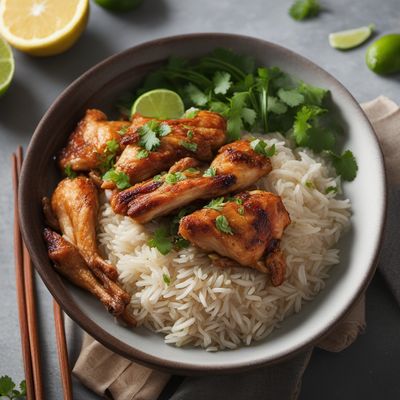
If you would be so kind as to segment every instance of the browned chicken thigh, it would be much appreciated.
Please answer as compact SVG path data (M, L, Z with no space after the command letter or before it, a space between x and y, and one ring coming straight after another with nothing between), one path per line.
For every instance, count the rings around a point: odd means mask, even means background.
M63 171L69 164L74 171L87 171L98 168L104 161L104 157L106 150L108 141L115 140L119 142L121 139L120 131L130 126L130 122L124 121L108 121L106 115L101 111L94 109L89 109L74 131L69 138L67 146L62 150L58 158L59 164Z
M248 192L243 192L228 200L220 199L212 204L181 219L179 229L179 233L182 237L204 250L215 253L228 258L243 266L254 268L262 272L266 272L270 274L273 285L277 286L282 283L285 273L285 260L283 254L279 248L279 242L286 226L290 224L290 218L279 196L269 192L257 190ZM215 258L215 264L222 266L235 266L230 260Z
M179 159L190 156L203 161L210 161L213 157L216 151L225 141L226 122L222 116L216 113L208 111L199 111L197 115L193 118L185 118L172 120L158 121L157 122L168 125L171 131L167 135L160 137L160 145L153 151L149 151L147 156L142 158L138 155L142 148L140 145L140 132L137 130L150 120L139 115L132 116L132 125L121 140L121 145L124 149L115 166L115 171L125 173L129 178L131 184L140 182L156 174L169 168ZM115 187L114 183L110 181L105 181L102 186L103 189L111 189Z
M44 237L47 245L49 257L55 264L55 268L64 276L76 285L88 291L97 297L105 306L109 312L116 316L120 315L124 312L126 304L130 302L130 296L115 282L111 280L102 272L98 270L96 275L103 274L101 278L102 285L90 269L76 247L57 233L47 228L44 231Z
M211 164L208 175L204 177L204 167L195 171L178 163L172 167L168 174L162 176L157 180L150 180L136 185L121 192L114 192L111 201L111 205L116 213L127 215L141 223L147 222L157 217L165 215L198 199L207 199L243 189L251 185L263 176L271 171L271 163L269 158L254 151L247 140L239 140L224 146L220 149L218 154ZM177 168L181 166L181 172L177 173Z
M118 275L116 267L103 260L99 254L96 242L96 228L99 205L97 188L90 178L79 176L73 179L66 178L59 183L52 196L51 201L51 207L58 220L61 232L69 238L76 246L89 266L94 271L99 270L103 272L112 280L116 280Z

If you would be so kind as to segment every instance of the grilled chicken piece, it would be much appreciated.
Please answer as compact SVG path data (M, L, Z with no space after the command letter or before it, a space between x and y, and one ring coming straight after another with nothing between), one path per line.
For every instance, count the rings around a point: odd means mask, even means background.
M120 315L124 312L126 304L130 302L130 296L115 282L106 277L101 271L97 271L98 274L103 274L101 281L104 283L104 287L99 281L88 267L88 266L76 247L57 233L47 228L43 232L47 246L49 257L53 261L58 272L59 272L74 284L88 291L98 298L105 306L109 312L116 316Z
M79 176L73 179L66 178L59 183L52 196L51 201L51 207L57 217L60 226L61 232L69 238L76 246L82 255L84 259L94 273L99 270L106 274L111 280L116 280L118 276L116 267L106 262L99 254L96 242L96 229L98 210L99 209L97 188L90 178Z
M196 174L178 164L172 167L170 171L176 171L179 166L185 179L172 184L167 182L171 172L157 181L151 180L136 185L121 192L114 192L111 201L111 205L116 213L127 215L141 223L145 223L157 217L165 215L198 199L207 199L243 189L254 183L260 178L271 171L271 164L270 159L254 151L247 140L239 140L224 146L220 149L218 155L211 164L211 168L215 170L216 175L204 177L201 168Z
M122 128L130 126L130 122L124 121L108 121L106 115L101 111L94 109L89 109L69 138L67 146L62 150L58 158L59 164L63 171L69 164L74 171L86 171L98 168L104 160L104 156L107 146L107 142L114 139L118 142L121 140L121 135L118 133Z
M285 260L279 246L279 242L286 226L290 224L290 218L279 196L269 192L256 190L248 192L243 192L235 196L233 200L225 202L216 209L210 208L204 208L182 218L180 222L179 233L182 237L204 250L210 252L214 252L231 260L215 258L215 264L224 267L236 265L232 260L240 265L256 269L262 272L270 274L273 285L278 286L283 282L285 271ZM228 227L221 227L221 219L228 223Z
M164 171L173 165L175 161L185 157L191 156L203 161L211 161L217 149L222 146L226 139L225 133L226 129L226 123L223 117L216 113L208 111L199 111L196 117L162 121L157 121L166 124L171 128L171 132L167 135L160 138L160 145L155 151L149 152L148 157L138 159L137 154L142 149L139 145L140 136L137 130L150 120L139 115L135 115L132 120L132 125L121 140L121 145L125 147L115 166L116 172L123 172L128 175L131 184L137 183L155 175L160 172ZM111 189L115 187L114 183L110 181L105 181L102 186L103 189ZM188 149L188 144L194 146L193 151Z

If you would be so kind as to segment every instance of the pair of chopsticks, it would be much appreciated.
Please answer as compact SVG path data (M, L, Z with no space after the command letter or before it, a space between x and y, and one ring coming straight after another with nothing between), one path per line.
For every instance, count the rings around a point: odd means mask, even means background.
M19 221L19 205L18 192L19 180L23 159L23 155L22 148L19 146L16 153L12 154L12 172L14 199L14 245L17 299L22 351L27 393L27 400L43 400L44 396L42 380L36 306L35 293L32 264L28 251L22 240ZM72 386L66 342L63 313L57 302L54 299L53 303L56 338L64 400L72 400Z

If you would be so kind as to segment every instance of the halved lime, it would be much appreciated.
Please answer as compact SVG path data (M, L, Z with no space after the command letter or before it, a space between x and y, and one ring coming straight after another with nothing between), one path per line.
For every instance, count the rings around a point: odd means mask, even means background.
M176 92L165 89L155 89L141 95L134 103L132 107L131 114L139 113L144 116L147 117L162 119L173 119L182 117L184 110L184 105L182 99Z
M338 32L332 33L329 36L329 43L331 47L344 50L351 49L360 45L368 39L376 27L372 24L369 25L354 29L346 30Z
M10 47L5 40L0 37L0 96L4 94L7 90L11 83L13 77L14 71L14 60L11 48Z

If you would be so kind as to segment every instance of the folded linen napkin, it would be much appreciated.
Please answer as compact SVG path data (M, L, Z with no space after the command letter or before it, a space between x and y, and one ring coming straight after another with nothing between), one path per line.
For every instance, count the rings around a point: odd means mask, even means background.
M197 377L186 378L169 400L174 400L218 398L242 399L249 397L248 388L252 387L251 399L265 399L266 393L269 400L280 399L296 400L300 391L302 377L311 355L312 348L288 361L276 365L237 375ZM169 379L168 374L155 371L127 360L115 354L85 334L81 351L73 370L74 375L85 385L99 395L108 397L115 400L156 400ZM400 184L400 164L395 160L400 148L400 108L386 97L381 96L376 99L362 105L376 131L384 153L389 181L393 185ZM352 310L318 346L325 350L337 352L349 346L365 327L365 299L363 295ZM393 220L388 226L394 233L397 228L397 236L392 234L392 242L387 242L381 258L382 272L389 282L397 281L397 292L392 282L392 290L396 292L400 303L400 271L396 268L400 260L400 252L395 252L396 246L392 245L394 238L400 236L400 228L399 213L394 213L394 209L388 214L393 216ZM219 387L224 389L224 394L217 392Z

